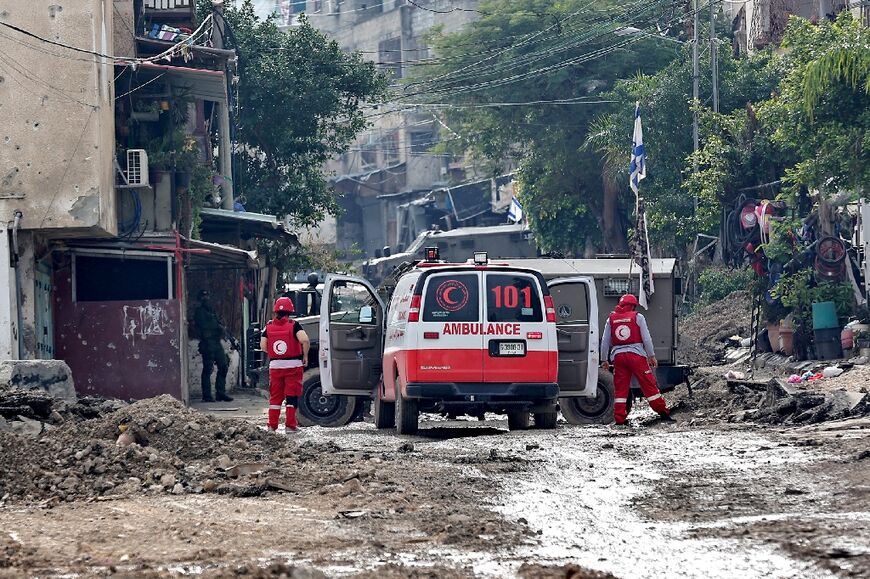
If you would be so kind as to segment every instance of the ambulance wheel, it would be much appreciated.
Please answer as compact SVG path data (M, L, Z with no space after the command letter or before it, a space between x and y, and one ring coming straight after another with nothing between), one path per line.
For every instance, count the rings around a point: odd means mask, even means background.
M333 396L326 395L322 393L319 369L313 369L306 372L303 381L303 390L299 405L299 422L301 426L313 426L336 427L344 426L351 422L356 414L361 400L357 397L339 395Z
M384 429L396 427L396 404L382 400L380 393L380 388L373 403L374 422L377 429Z
M597 387L597 393L595 398L580 397L560 398L560 406L563 416L569 424L579 425L590 424L608 424L613 422L614 385L612 375L605 372L599 372Z
M508 427L510 431L519 430L528 430L530 423L530 414L526 411L513 411L507 413L508 421Z
M558 412L554 411L553 412L535 413L534 416L534 427L537 429L555 429L557 425Z
M395 418L397 433L403 435L412 435L418 433L419 417L419 412L416 400L410 399L405 399L401 394L397 377L396 383L397 393L396 391L395 414Z

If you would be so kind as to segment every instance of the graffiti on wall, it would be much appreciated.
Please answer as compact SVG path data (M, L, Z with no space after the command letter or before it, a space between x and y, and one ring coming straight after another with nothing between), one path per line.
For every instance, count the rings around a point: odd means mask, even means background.
M136 306L123 306L124 319L123 324L123 336L135 344L136 338L144 340L151 336L162 336L171 331L171 317L162 304L154 304L148 301L146 305Z

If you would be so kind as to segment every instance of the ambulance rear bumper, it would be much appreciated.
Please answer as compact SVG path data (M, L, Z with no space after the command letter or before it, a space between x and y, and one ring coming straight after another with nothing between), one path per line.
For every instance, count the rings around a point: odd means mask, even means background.
M526 401L553 400L559 397L559 387L557 383L408 383L405 388L405 394L406 398L445 400L466 400L473 396L475 401Z

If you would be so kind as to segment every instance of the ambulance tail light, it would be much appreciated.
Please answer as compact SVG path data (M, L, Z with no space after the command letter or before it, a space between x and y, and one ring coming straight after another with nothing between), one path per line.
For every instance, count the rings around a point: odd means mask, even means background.
M556 313L553 300L551 296L547 295L548 296L544 296L544 301L546 312L546 318L547 322L556 323Z
M421 297L420 295L414 295L412 298L409 310L408 317L408 322L419 322L420 313Z
M539 340L543 339L543 333L541 332L536 331L534 332L527 332L527 339L532 340Z
M439 339L439 332L424 332L423 335L424 339Z

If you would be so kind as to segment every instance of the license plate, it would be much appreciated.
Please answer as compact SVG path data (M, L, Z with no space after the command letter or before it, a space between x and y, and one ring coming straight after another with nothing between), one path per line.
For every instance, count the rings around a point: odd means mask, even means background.
M498 344L498 356L524 356L526 352L525 349L525 344L521 342L502 342Z

